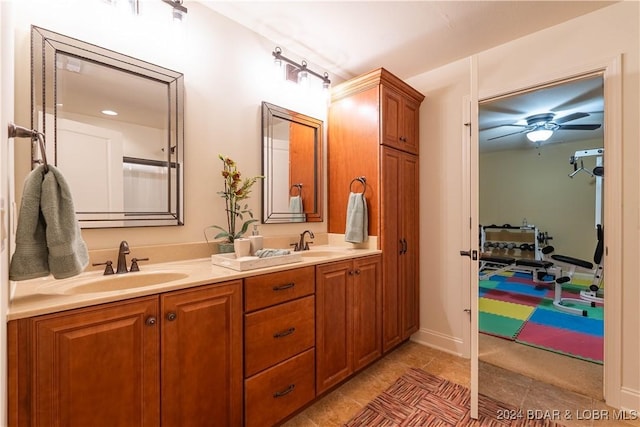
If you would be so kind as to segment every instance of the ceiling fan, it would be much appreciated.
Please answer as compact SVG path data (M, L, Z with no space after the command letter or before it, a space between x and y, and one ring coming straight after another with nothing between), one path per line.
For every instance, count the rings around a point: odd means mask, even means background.
M565 124L565 123L589 116L589 113L577 112L555 119L555 113L550 112L546 113L532 115L525 118L527 125L514 123L510 124L503 124L483 129L484 130L507 126L523 128L516 132L509 133L487 139L488 141L513 135L524 133L531 142L543 142L550 138L553 133L558 130L595 130L601 127L601 124Z

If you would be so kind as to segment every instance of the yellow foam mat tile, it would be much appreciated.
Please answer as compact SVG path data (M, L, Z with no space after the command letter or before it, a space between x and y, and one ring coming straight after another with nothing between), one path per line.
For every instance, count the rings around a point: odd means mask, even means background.
M517 304L503 301L499 301L487 298L479 298L479 311L512 318L524 321L529 318L535 307Z

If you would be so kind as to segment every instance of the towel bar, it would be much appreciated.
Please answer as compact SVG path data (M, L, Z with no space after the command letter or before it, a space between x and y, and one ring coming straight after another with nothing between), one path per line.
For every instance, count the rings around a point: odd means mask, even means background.
M362 193L365 193L366 191L367 186L366 182L366 178L365 176L361 176L353 179L350 183L350 192L354 192L353 191L352 187L354 182L359 182L363 185L363 189Z

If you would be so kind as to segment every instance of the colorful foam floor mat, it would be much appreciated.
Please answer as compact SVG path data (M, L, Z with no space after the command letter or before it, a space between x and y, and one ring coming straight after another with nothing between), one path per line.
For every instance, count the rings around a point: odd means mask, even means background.
M541 287L531 280L531 276L523 273L505 273L493 276L489 280L481 280L479 292L479 330L483 333L592 362L602 364L604 344L603 306L599 304L595 307L591 307L587 304L567 304L587 310L587 317L567 313L559 310L553 306L553 285ZM580 290L585 289L587 284L577 282L563 285L563 297L577 298Z

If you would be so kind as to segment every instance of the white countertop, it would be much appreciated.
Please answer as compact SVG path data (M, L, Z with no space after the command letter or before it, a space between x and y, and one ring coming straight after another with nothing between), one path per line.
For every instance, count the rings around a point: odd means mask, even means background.
M142 265L139 272L131 272L124 274L104 276L98 271L86 272L68 279L56 280L52 276L10 283L11 291L7 320L12 320L77 308L155 294L202 285L218 283L258 275L381 253L378 249L360 249L325 246L316 246L308 251L303 251L301 261L288 264L245 271L238 271L213 264L210 258ZM104 280L131 281L151 279L165 275L173 280L142 286L135 285L129 288L92 292L78 292L79 286L90 284Z

